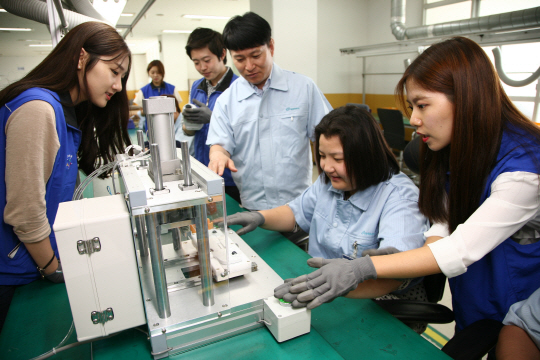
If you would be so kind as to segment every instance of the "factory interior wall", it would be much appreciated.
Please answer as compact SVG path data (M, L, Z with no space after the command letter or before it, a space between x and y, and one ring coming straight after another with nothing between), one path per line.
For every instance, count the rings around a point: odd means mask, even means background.
M31 57L24 57L4 56L0 56L0 90L12 83L22 78L32 70L36 66L43 60L45 59L46 55L38 55Z
M250 4L253 10L261 12L273 27L273 34L275 41L275 61L283 68L304 74L312 78L327 97L333 107L338 107L350 102L362 103L362 73L363 59L353 55L341 55L339 48L391 42L396 41L390 30L390 1L368 0L299 0L293 4L288 0L273 0L270 6L266 0L251 0ZM393 95L395 85L404 69L403 60L408 57L413 59L416 54L401 54L366 58L366 72L395 73L394 75L366 75L366 102L372 109L395 106ZM166 69L165 81L174 84L179 91L185 104L188 99L189 83L200 77L184 50L189 34L163 34L155 40L161 42L159 56ZM40 62L46 55L29 58L0 57L0 69L6 73L0 80L6 78L10 83L19 79ZM149 82L146 70L149 54L134 54L131 72L127 87L129 98L133 98L137 90ZM407 5L407 26L421 26L422 16L422 0L408 0ZM228 65L233 66L230 54L228 54ZM153 48L151 58L157 53Z
M390 29L391 14L390 1L366 0L362 1L348 0L318 0L318 85L334 108L350 103L362 103L362 91L363 87L362 70L364 60L356 55L341 55L339 48L354 47L375 44L397 42ZM366 103L374 111L380 107L396 107L394 96L394 89L404 70L404 58L414 58L417 54L402 54L371 57L366 58L366 73L391 73L391 75L365 75ZM409 0L407 4L407 26L418 26L422 24L422 0Z

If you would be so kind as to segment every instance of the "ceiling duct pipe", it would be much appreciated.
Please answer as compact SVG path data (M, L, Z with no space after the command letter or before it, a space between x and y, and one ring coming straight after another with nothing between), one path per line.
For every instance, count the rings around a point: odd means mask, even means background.
M533 82L540 77L540 68L537 69L532 75L525 79L521 80L514 80L509 78L505 72L502 67L501 53L499 47L495 47L492 51L494 55L495 65L497 71L501 80L505 83L510 86L516 87L520 87L525 86Z
M533 8L505 13L467 19L438 24L407 28L405 25L405 14L406 0L391 0L391 26L392 32L397 40L437 37L460 35L470 35L484 32L507 31L528 29L540 27L540 7Z
M35 21L49 26L49 17L46 3L38 0L27 0L23 1L19 0L0 0L0 5L9 12L15 15ZM64 10L64 15L67 22L67 29L69 30L82 23L89 21L102 21L102 20L82 15L69 10Z
M71 0L71 3L75 10L80 14L88 16L102 21L106 21L106 20L92 5L89 1L90 0Z

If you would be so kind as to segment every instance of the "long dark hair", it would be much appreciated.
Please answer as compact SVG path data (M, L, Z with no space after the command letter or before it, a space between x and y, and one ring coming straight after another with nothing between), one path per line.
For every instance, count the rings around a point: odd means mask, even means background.
M111 61L128 57L129 65L125 76L122 80L122 90L114 95L104 108L100 108L94 105L89 101L84 101L75 106L78 124L82 132L82 138L78 153L79 168L88 174L100 166L113 160L116 153L122 152L125 147L130 144L127 126L129 115L129 109L126 86L131 64L131 53L126 43L114 28L106 24L98 22L85 22L72 29L58 44L48 56L22 79L8 86L0 92L0 107L28 89L38 87L48 89L55 92L67 92L73 89L77 90L78 98L88 98L82 92L78 76L78 64L81 51L83 47L89 55L83 71L83 88L88 89L86 73L95 66L102 56L115 56Z
M454 106L454 119L450 145L438 151L431 151L426 144L421 144L421 175L419 205L420 211L432 221L448 223L449 231L453 232L459 224L464 223L479 206L482 193L486 185L487 178L494 166L501 143L503 130L511 130L506 125L511 124L531 135L540 141L540 130L515 107L503 89L498 76L491 62L482 48L472 40L462 37L456 37L433 45L424 51L407 69L396 87L395 94L404 111L410 116L404 97L407 83L413 82L418 86L428 91L443 93ZM450 172L450 187L447 195L445 188L448 172Z
M381 129L374 118L366 111L358 107L349 105L335 109L328 113L315 128L315 155L319 173L321 173L319 148L320 136L324 134L326 138L338 136L343 147L344 159L347 175L357 191L361 191L371 186L390 179L393 175L399 173L399 166L395 157L384 139ZM329 180L325 173L324 182L328 184Z

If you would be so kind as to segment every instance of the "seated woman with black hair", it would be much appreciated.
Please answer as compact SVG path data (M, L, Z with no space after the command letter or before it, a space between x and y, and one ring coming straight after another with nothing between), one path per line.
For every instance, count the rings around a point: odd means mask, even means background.
M316 182L290 203L270 210L237 213L227 217L228 225L243 225L238 234L242 235L260 226L266 229L289 233L298 227L309 233L309 255L326 259L344 258L349 259L359 257L366 253L372 255L387 254L421 247L426 242L423 234L428 228L428 222L418 209L419 190L408 177L399 171L398 163L384 139L379 126L368 112L353 106L346 106L334 110L327 114L315 128L316 139L315 148L317 163L320 175ZM347 296L353 298L375 298L411 286L410 281L383 279L352 286ZM398 297L408 298L403 291L398 291Z

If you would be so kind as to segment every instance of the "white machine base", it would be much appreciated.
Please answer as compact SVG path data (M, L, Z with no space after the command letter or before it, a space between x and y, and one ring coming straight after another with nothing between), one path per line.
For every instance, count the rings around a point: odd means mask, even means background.
M288 304L284 304L274 297L270 297L264 300L264 306L263 310L265 323L267 327L278 342L282 342L310 332L311 316L311 311L304 308L293 308Z

